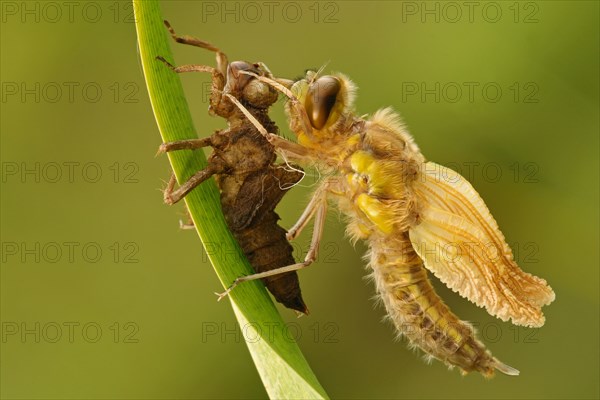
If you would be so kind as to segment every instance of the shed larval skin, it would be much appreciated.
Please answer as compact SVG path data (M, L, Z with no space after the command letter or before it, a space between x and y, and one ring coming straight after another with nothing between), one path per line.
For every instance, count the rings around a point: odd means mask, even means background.
M164 200L169 204L177 203L193 189L213 175L219 188L222 209L229 228L256 272L264 272L294 263L293 248L286 238L286 231L278 225L279 216L274 210L288 190L303 177L303 172L286 164L276 164L276 155L273 147L248 120L242 112L229 101L225 94L241 101L247 107L246 111L263 126L276 133L278 128L268 115L270 106L278 100L277 92L268 85L240 72L247 71L263 76L272 76L265 64L240 61L229 62L227 56L215 46L194 37L177 35L166 20L166 26L176 42L199 47L216 53L217 67L193 64L175 67L161 57L159 59L176 73L195 72L210 73L212 77L209 112L226 119L228 127L204 138L165 143L160 146L159 152L199 149L203 147L212 147L213 151L209 157L207 167L193 175L176 190L173 176L164 194ZM308 310L302 297L297 272L291 271L287 273L266 276L263 281L267 288L278 302L300 314L307 314Z

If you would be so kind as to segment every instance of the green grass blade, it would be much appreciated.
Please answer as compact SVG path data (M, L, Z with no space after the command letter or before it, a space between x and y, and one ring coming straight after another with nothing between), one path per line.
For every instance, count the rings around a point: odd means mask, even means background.
M255 364L270 398L328 398L297 345L285 335L285 324L263 286L257 281L243 283L231 292L229 297L240 325L251 340L246 341ZM139 47L144 74L153 110L163 141L167 142L197 137L179 77L154 58L159 55L173 62L169 40L157 0L133 0ZM199 235L203 243L219 244L221 251L213 252L209 255L212 265L225 288L239 276L252 273L251 267L227 227L220 206L218 191L212 179L192 191L185 200ZM206 166L206 159L201 151L179 151L168 154L169 159L179 182L183 182L194 173ZM235 382L236 377L231 377L231 381Z

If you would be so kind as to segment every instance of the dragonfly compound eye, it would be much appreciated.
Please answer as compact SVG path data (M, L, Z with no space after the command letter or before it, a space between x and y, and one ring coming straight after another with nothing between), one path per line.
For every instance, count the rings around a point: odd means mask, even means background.
M335 106L337 97L341 89L340 81L336 77L330 76L324 76L319 78L309 86L306 98L305 106L310 121L313 127L317 129L321 129L325 126L333 108Z

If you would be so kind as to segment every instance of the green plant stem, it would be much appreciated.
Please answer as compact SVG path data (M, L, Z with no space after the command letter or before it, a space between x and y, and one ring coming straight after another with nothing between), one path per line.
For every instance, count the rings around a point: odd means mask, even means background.
M247 345L268 394L272 398L327 398L326 394L313 373L296 343L286 335L285 324L260 281L242 283L230 293L229 298L236 316L245 336ZM154 113L163 141L167 142L197 137L179 77L155 58L159 55L173 63L173 59L158 0L133 0L140 55L149 95ZM185 201L198 233L203 244L218 244L220 252L208 252L210 260L223 286L228 287L238 276L250 274L253 270L228 229L221 210L218 191L214 182L211 178L186 196ZM179 183L183 182L196 172L206 166L206 159L201 151L178 151L167 154ZM228 371L215 371L226 375ZM230 381L235 382L236 377L232 376Z

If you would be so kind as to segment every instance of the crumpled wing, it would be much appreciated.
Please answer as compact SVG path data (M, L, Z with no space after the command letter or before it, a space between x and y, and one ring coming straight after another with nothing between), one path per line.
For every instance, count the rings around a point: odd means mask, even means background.
M521 270L514 261L512 252L492 215L475 189L458 173L429 161L413 186L420 207L419 222L409 229L410 239L415 250L424 261L426 267L450 288L504 321L511 319L514 324L537 327L544 325L544 317L540 308L552 302L556 296L544 280Z

